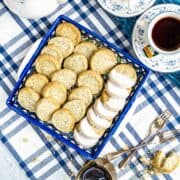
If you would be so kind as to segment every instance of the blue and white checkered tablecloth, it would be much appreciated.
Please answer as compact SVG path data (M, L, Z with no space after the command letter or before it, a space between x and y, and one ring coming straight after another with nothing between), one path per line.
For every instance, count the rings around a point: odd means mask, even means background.
M53 179L63 179L60 175L63 170L66 173L70 180L80 168L85 161L85 159L72 149L55 140L39 129L31 125L27 121L8 109L5 104L5 100L12 89L18 78L17 73L18 68L29 48L35 41L46 33L51 24L60 14L64 14L95 31L101 33L105 38L123 48L132 52L131 46L129 42L121 32L121 27L116 25L109 16L98 4L95 0L79 0L75 1L71 0L59 8L55 13L48 17L40 19L36 21L32 20L22 19L13 14L6 8L1 0L0 3L0 108L0 139L9 150L18 162L21 168L23 168L27 175L31 179ZM106 146L101 154L101 156L107 152L118 150L125 147L135 145L143 138L151 121L161 112L168 108L173 114L167 123L166 130L180 127L180 117L178 113L180 112L180 91L161 75L152 73L139 94L133 106L124 121L124 129L121 125L111 140ZM167 152L172 149L180 153L180 138L170 143L159 146L149 146L140 150L126 169L117 171L118 179L135 179L144 178L145 175L141 176L145 167L138 161L138 157L142 155L151 156L149 150L153 152L160 148ZM168 175L148 176L149 178L158 179L178 179L178 171ZM130 115L134 112L133 116Z

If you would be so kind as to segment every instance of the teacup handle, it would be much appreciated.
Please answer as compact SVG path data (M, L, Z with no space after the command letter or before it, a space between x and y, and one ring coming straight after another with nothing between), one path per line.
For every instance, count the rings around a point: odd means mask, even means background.
M143 49L144 52L147 58L151 58L159 54L158 52L153 49L151 45L146 45Z

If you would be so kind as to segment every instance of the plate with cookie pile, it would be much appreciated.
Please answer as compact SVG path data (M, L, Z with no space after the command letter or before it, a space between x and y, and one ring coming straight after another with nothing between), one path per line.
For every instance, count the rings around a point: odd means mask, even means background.
M115 132L133 103L138 92L147 78L149 73L148 69L136 59L132 57L115 45L108 42L105 38L81 25L65 16L59 16L45 36L42 39L38 47L28 62L20 75L18 80L8 98L7 103L8 107L24 117L26 120L44 130L48 133L68 146L73 148L88 159L96 159L105 145Z

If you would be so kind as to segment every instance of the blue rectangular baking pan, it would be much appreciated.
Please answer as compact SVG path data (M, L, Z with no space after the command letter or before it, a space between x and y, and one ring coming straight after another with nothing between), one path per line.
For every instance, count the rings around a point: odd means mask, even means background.
M76 22L65 16L61 15L55 21L50 29L43 38L40 44L21 74L19 79L15 85L6 102L7 106L14 111L25 118L26 120L42 129L48 133L68 146L76 150L76 151L87 159L96 159L108 141L112 136L124 118L133 103L138 92L147 78L149 74L149 70L138 60L132 57L132 56L125 52L115 45L107 41L105 38L81 25ZM123 62L132 64L136 69L138 76L138 80L131 94L128 99L126 104L124 108L115 120L111 127L107 130L103 136L99 141L96 146L90 149L86 149L86 150L82 148L74 141L72 137L72 133L66 134L60 132L55 128L51 125L42 121L40 121L34 113L31 113L24 109L18 104L17 99L17 95L19 90L23 85L26 78L28 74L30 74L32 70L32 66L42 49L47 43L50 38L54 35L55 30L59 23L64 21L69 22L73 24L78 27L81 33L96 41L100 43L104 46L111 49L117 53L121 57Z

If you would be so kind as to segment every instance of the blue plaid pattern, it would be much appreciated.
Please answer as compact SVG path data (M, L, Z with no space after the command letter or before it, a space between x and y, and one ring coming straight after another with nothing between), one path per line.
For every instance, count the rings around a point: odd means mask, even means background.
M121 26L114 23L109 15L103 11L95 0L89 1L87 0L79 1L70 0L62 6L52 15L46 18L42 18L36 21L33 20L21 19L7 9L0 0L0 22L2 26L0 30L0 95L1 102L0 121L0 138L19 163L20 167L24 169L27 175L31 179L56 179L58 174L62 169L67 175L68 179L73 179L74 175L80 168L85 161L77 152L58 142L11 111L5 105L5 101L14 84L17 80L17 71L21 61L27 52L28 48L38 39L44 35L50 27L52 22L61 14L68 16L95 31L100 33L110 41L116 44L125 50L132 53L132 49L130 44L126 37L121 32ZM180 91L175 87L161 74L156 73L152 73L144 85L135 102L135 109L134 116L145 113L153 112L155 116L165 109L169 109L173 115L168 122L166 129L178 128L180 124L180 117L178 113L180 112ZM136 128L146 120L147 113L142 121L137 123L133 118L128 120L128 122L124 128L116 133L108 144L106 149L118 150L127 146L136 145L143 137L143 133ZM179 152L180 148L179 144L180 138L173 142L150 148L149 146L141 149L133 160L125 170L118 171L118 178L131 179L139 179L143 173L144 166L138 161L138 157L145 154L150 157L157 148L162 148L166 151L173 149ZM176 175L161 175L157 176L153 175L151 179L175 179ZM25 149L29 142L35 146L29 147L32 149ZM28 133L30 134L29 140L25 138ZM33 137L39 142L32 142ZM5 18L8 22L4 22ZM122 158L127 156L125 154Z

